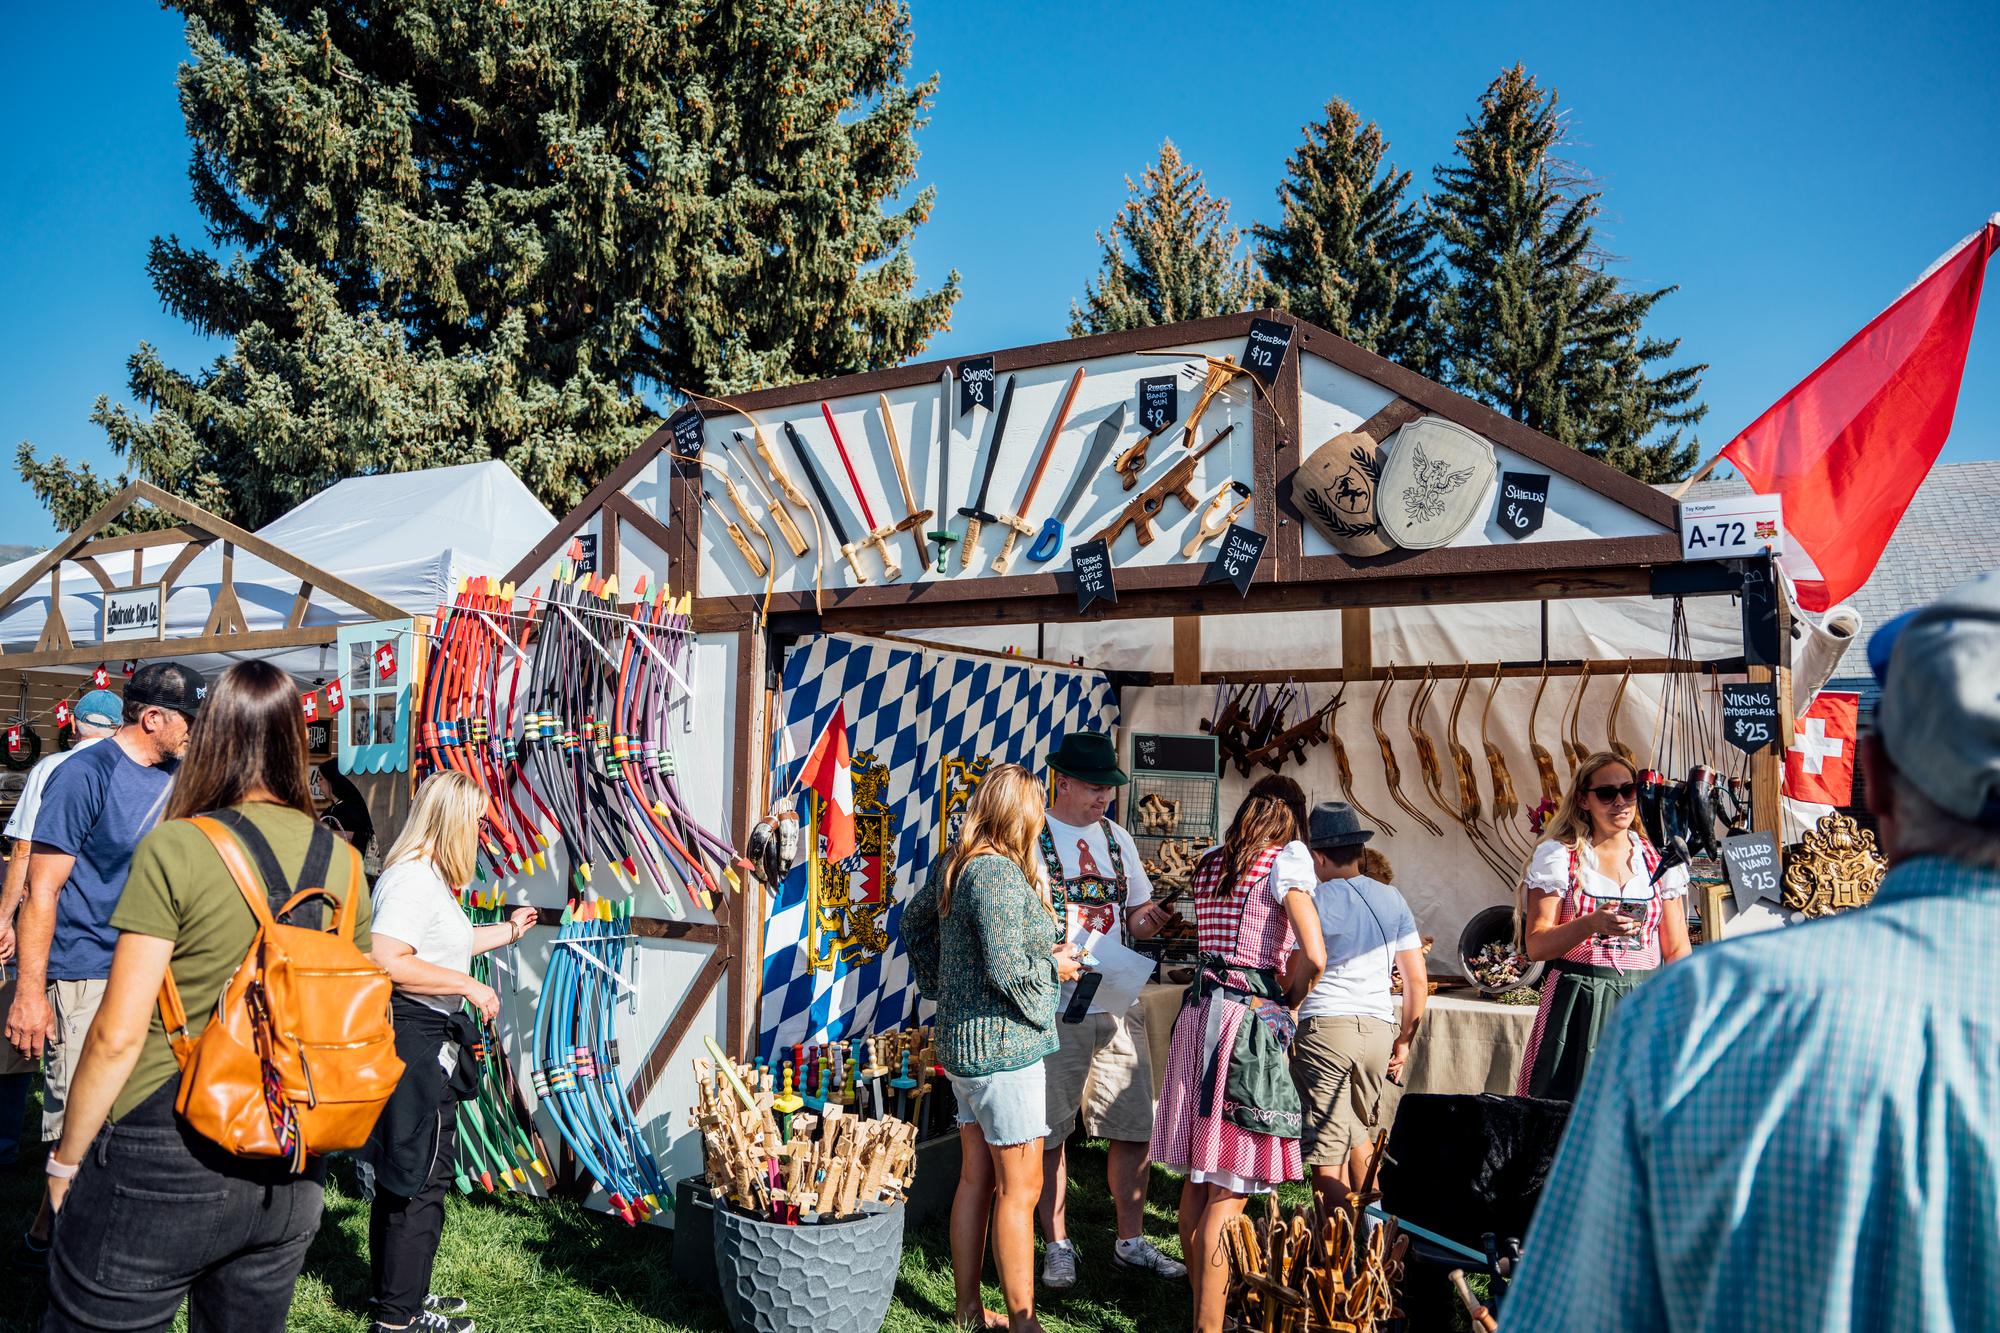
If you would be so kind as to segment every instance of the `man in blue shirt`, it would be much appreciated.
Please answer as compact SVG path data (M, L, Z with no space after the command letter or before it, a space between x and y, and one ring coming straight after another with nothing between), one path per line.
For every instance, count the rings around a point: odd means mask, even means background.
M1992 1282L2000 1253L2000 829L2000 570L1877 632L1868 655L1884 691L1859 755L1890 869L1869 906L1829 919L1709 946L1641 987L1618 1008L1588 1075L1525 1245L1522 1268L1502 1311L1506 1330L1653 1330L1906 1329L1936 1332L2000 1329Z
M117 932L110 924L137 844L158 821L166 804L173 768L186 749L192 720L206 689L201 675L170 661L143 666L128 681L122 705L123 725L107 740L66 761L50 779L34 823L27 895L18 924L19 971L15 997L6 1019L6 1039L31 1059L48 1050L44 1068L43 1134L49 1142L58 1138L75 1062L104 993ZM50 1216L45 1200L19 1255L31 1265L45 1259Z

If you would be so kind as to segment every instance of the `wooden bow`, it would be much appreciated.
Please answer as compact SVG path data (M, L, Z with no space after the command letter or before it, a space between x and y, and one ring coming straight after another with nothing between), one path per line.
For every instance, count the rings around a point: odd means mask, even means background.
M1499 842L1519 861L1524 862L1532 852L1519 823L1520 805L1509 767L1503 754L1490 737L1490 724L1493 705L1502 676L1500 666L1496 663L1493 678L1482 710L1480 735L1494 789L1492 822Z
M1382 723L1382 715L1388 694L1396 679L1396 669L1393 661L1374 704L1372 720L1375 735L1384 764L1386 783L1392 798L1401 809L1435 836L1443 837L1442 828L1429 818L1402 793L1400 786L1400 770L1390 738Z
M1350 759L1338 732L1338 710L1342 706L1344 693L1347 686L1345 681L1329 705L1327 734L1338 772L1341 795L1352 807L1388 836L1395 837L1395 827L1389 821L1375 814L1362 804L1355 791Z
M1577 688L1573 696L1566 718L1565 728L1562 737L1565 757L1571 777L1591 753L1583 744L1579 730L1581 705L1588 686L1590 674L1590 662L1586 659L1582 665Z
M1470 752L1459 738L1458 728L1470 680L1468 663L1462 670L1461 682L1449 714L1446 739L1458 782L1459 796L1455 815L1482 860L1500 877L1503 884L1512 884L1513 866L1510 859L1493 846L1482 823L1483 807Z
M1562 783L1556 771L1553 756L1539 741L1536 726L1539 708L1548 684L1548 665L1545 658L1528 723L1529 746L1538 772L1542 798L1553 806L1560 803L1562 796Z
M1629 663L1615 693L1608 722L1608 740L1611 751L1619 756L1636 779L1642 771L1634 753L1620 738L1618 728L1619 710L1633 674L1632 668Z

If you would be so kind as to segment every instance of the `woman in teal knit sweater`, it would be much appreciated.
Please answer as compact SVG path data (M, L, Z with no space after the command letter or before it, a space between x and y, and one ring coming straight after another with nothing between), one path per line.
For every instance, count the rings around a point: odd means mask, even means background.
M1047 1132L1043 1059L1058 1046L1054 1030L1058 987L1082 970L1064 938L1035 849L1045 812L1041 785L1024 768L1009 764L991 769L969 802L958 838L903 910L901 932L920 991L936 1004L935 1037L938 1055L958 1099L963 1164L950 1222L958 1324L962 1327L1039 1331L1033 1310L1033 1220L1042 1185L1042 1142ZM990 1211L996 1265L1008 1310L1004 1317L983 1307L980 1289Z

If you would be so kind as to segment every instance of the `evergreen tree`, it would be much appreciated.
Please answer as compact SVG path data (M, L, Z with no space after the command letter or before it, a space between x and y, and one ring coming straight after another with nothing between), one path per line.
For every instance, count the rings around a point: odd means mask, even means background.
M1344 100L1329 100L1322 120L1304 127L1304 140L1288 161L1286 177L1277 190L1283 216L1279 225L1251 228L1258 241L1258 262L1284 305L1300 317L1420 373L1433 375L1436 368L1431 329L1431 306L1438 282L1427 220L1420 205L1403 202L1412 174L1385 163L1387 142L1374 122L1365 123Z
M1641 327L1661 298L1675 289L1629 292L1611 272L1593 233L1601 196L1589 179L1558 156L1566 141L1555 90L1544 90L1518 65L1489 84L1476 113L1457 137L1457 163L1437 169L1432 214L1451 275L1438 301L1436 323L1446 383L1646 482L1673 480L1689 469L1699 446L1682 434L1706 413L1697 397L1704 364L1668 366L1679 341L1648 336Z
M910 18L901 0L419 0L384 6L359 0L172 0L185 15L191 58L179 75L195 199L220 257L170 236L154 241L148 272L168 309L231 346L202 371L179 371L143 344L128 365L133 409L100 399L93 415L130 471L254 527L343 476L500 457L560 513L644 436L653 417L641 394L718 393L902 362L948 322L958 277L918 294L908 244L934 203L930 190L892 205L914 176L915 140L936 82L906 85ZM38 457L24 443L19 466L61 522L74 523L119 482Z
M1072 303L1069 332L1076 336L1158 325L1243 310L1257 298L1261 286L1251 261L1236 255L1243 232L1229 226L1229 202L1209 194L1200 171L1185 163L1170 140L1162 144L1158 163L1145 171L1139 184L1126 177L1128 198L1107 232L1096 233L1104 252L1098 279L1087 285L1082 304Z

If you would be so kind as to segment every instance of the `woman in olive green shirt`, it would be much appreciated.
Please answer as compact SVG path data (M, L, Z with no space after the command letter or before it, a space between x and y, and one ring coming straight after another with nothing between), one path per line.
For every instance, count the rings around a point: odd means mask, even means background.
M139 844L112 924L120 930L104 999L79 1060L61 1140L50 1155L51 1201L58 1210L49 1267L50 1307L44 1329L168 1329L184 1299L191 1302L189 1329L257 1333L284 1329L296 1279L321 1218L323 1167L317 1159L303 1176L291 1174L285 1161L237 1158L186 1126L174 1112L180 1074L156 1005L170 963L196 1038L254 937L257 922L212 846L185 816L219 812L257 862L256 843L266 844L288 884L300 877L316 832L328 861L323 887L344 898L358 854L315 822L309 793L303 720L291 678L264 662L231 666L212 686L195 723L164 822ZM369 901L356 903L355 944L369 948Z

